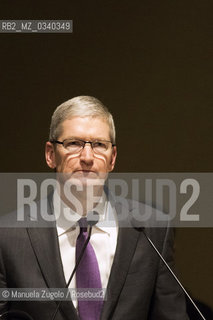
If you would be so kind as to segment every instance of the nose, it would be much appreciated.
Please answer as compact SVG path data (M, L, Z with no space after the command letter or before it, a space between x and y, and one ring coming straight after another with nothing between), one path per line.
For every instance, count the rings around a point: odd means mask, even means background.
M87 142L81 152L80 157L81 162L83 162L88 165L89 165L93 164L94 156L92 148L90 144L88 143Z

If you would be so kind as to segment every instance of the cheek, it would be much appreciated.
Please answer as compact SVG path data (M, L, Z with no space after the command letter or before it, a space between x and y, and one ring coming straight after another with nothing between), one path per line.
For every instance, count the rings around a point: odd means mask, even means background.
M79 155L68 155L65 160L65 165L66 167L73 168L79 165Z
M56 159L56 164L61 167L63 168L68 166L69 167L73 167L76 163L78 160L77 156L75 155L71 155L67 154L69 155L58 156Z
M111 161L111 157L104 157L103 155L95 154L94 157L95 160L96 158L96 163L98 171L101 172L108 172L112 170Z
M94 154L94 158L101 160L102 164L104 163L105 167L107 165L107 161L105 157L101 155L97 154Z

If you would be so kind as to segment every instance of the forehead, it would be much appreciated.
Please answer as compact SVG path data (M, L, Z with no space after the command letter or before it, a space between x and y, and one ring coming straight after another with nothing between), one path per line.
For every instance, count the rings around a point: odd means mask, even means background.
M66 120L62 122L61 127L61 132L60 137L63 139L71 138L72 137L84 139L86 140L91 139L101 139L110 140L110 137L109 126L107 122L104 118L96 117L73 117L71 118Z

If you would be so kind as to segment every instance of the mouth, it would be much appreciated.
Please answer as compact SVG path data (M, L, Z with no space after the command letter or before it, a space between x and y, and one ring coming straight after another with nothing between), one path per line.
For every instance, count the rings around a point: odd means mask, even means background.
M92 177L97 176L97 172L96 172L92 170L85 169L85 170L83 169L78 170L74 171L74 175L85 176L90 176Z
M95 171L91 170L85 170L82 169L74 171L77 172L88 173L92 172L90 173L95 173Z

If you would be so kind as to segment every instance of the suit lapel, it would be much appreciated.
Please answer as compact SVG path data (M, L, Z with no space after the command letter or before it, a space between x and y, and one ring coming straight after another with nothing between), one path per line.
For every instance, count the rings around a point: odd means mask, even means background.
M52 288L62 288L66 285L64 276L63 271L58 244L56 230L55 228L30 228L27 230L35 254L37 258L38 263L47 286L47 287Z
M27 232L29 236L31 244L38 262L40 268L44 279L48 288L64 288L66 285L61 258L57 231L55 222L49 221L45 221L42 215L38 211L38 226L37 228L34 223L33 226L35 227L27 228ZM53 194L51 193L48 197L40 202L37 207L40 212L41 207L42 209L42 201L47 202L47 212L49 216L53 215L53 208L52 204L53 200Z
M61 260L56 228L51 227L49 228L30 228L27 230L35 254L40 268L44 279L48 288L65 288L66 284ZM78 319L76 311L73 305L72 301L62 301L60 308L68 320L72 315L72 319Z
M111 315L116 307L117 301L121 292L123 286L132 260L135 252L139 236L139 232L132 228L127 228L120 226L119 230L116 250L112 266L109 280L107 288L107 293L106 300L104 303L101 319L103 320L107 319L111 319ZM120 204L116 204L116 211L119 215L119 210L121 210ZM126 212L129 216L129 212L126 208ZM124 210L124 208L121 209Z

